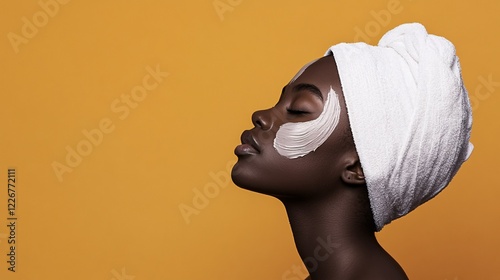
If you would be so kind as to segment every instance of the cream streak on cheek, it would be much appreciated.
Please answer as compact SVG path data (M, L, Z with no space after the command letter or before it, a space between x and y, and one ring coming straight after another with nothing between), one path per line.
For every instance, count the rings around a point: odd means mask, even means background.
M331 87L330 89L323 110L319 117L311 121L294 123L284 123L279 129L274 140L274 147L280 155L287 157L291 159L302 157L315 150L327 140L338 124L341 110L339 100L336 92Z

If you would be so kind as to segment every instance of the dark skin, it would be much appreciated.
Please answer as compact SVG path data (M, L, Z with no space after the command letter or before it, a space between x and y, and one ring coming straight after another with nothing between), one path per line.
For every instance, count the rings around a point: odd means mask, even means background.
M307 279L319 280L336 279L346 279L395 280L408 279L402 268L380 245L375 236L375 230L363 171L352 138L348 117L336 64L333 56L326 56L313 63L295 80L286 85L277 104L272 108L255 112L252 116L253 128L244 132L242 136L242 144L234 150L239 159L232 171L232 178L235 184L243 188L276 197L283 203L286 209L296 245L310 275ZM300 158L290 159L279 154L273 146L273 142L280 125L289 122L306 122L317 118L322 112L330 87L337 93L341 107L340 120L334 131L318 149ZM289 274L290 279L297 279L298 274Z

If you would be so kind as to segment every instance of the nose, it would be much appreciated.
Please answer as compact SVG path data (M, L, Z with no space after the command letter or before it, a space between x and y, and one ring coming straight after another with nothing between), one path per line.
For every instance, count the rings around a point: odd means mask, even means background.
M268 130L272 128L273 124L271 113L271 109L266 109L268 110L261 110L257 111L252 114L252 123L253 123L255 127L259 127L263 130Z

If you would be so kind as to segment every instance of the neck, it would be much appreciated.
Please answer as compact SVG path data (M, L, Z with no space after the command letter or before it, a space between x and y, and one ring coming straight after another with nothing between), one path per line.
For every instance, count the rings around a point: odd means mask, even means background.
M347 189L342 195L336 194L305 199L281 199L286 209L297 248L300 255L310 274L312 279L347 279L355 275L366 262L369 256L385 253L377 241L374 233L372 223L366 221L364 210L370 211L368 202L368 209L359 209L361 205L358 190Z

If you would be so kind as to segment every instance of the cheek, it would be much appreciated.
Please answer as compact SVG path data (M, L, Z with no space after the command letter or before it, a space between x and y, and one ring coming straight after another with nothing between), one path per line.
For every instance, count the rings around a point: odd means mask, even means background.
M325 142L335 129L337 127L340 117L341 112L339 99L335 91L331 88L327 96L327 100L321 115L317 118L308 122L290 123L283 124L279 129L274 140L273 146L279 154L289 159L295 159L306 155L314 151Z

